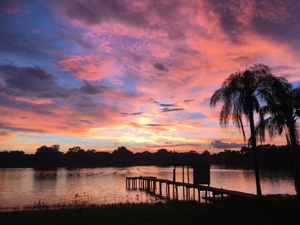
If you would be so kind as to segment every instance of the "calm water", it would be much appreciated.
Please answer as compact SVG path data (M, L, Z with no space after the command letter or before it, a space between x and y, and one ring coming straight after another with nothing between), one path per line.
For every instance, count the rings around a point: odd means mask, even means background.
M30 168L18 168L0 169L0 207L6 207L19 205L22 206L36 203L42 201L49 204L56 203L71 203L76 201L86 201L90 203L101 204L133 202L152 202L157 199L141 191L126 190L125 178L128 176L154 176L164 179L172 179L172 167L140 166L135 167L117 168L89 168L73 169L59 168L56 170L43 171ZM255 193L255 181L253 170L236 169L229 169L219 166L211 166L211 186L241 191L251 193ZM274 172L261 172L261 182L263 194L295 194L292 176L288 173ZM177 168L177 174L176 181L182 181L182 169ZM190 173L190 180L192 180L192 173Z

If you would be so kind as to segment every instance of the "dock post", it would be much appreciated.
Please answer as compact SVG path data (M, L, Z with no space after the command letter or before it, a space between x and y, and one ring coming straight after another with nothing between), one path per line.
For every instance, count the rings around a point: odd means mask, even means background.
M152 184L152 193L155 193L155 183L156 183L153 179Z
M173 176L173 201L175 196L174 194L175 192L175 188L174 184L176 180L176 171L175 167L176 169L175 162L175 150L174 153L174 161Z
M189 184L189 166L187 166L187 178Z
M147 180L147 190L149 193L150 189L150 180Z
M175 188L174 181L172 184L172 188L173 192L172 190L173 194L173 201L175 198Z
M162 182L160 180L159 185L159 196L162 197Z
M150 182L152 183L152 193L156 192L155 191L155 181Z
M166 199L168 195L167 183L166 184Z
M140 178L141 182L141 190L143 190L143 178L142 177Z
M189 184L190 183L189 178L189 166L187 166L187 183ZM187 188L187 194L186 192L187 196L188 201L190 201L190 188Z
M195 194L195 188L193 188L193 200L196 201Z
M184 166L182 166L182 182L184 185ZM185 193L184 186L182 186L183 188L183 200L185 200Z

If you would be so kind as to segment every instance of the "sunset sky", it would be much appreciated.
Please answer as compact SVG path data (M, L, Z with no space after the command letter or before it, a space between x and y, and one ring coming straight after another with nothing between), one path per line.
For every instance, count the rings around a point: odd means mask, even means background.
M159 0L155 1L109 0L20 1L14 0L1 0L0 5L0 23L1 27L0 54L0 150L23 150L27 153L34 153L36 149L42 145L59 144L64 152L74 146L102 151L111 151L120 146L125 146L133 152L156 151L161 148L179 151L201 151L219 152L225 148L238 149L244 145L243 137L231 123L226 130L219 126L219 106L212 110L209 106L209 99L213 93L231 73L244 70L255 63L262 63L270 66L274 75L285 77L296 86L300 79L300 1L267 1L255 0L241 1L203 0L195 1ZM285 144L284 138L276 138L271 141L267 138L267 143Z

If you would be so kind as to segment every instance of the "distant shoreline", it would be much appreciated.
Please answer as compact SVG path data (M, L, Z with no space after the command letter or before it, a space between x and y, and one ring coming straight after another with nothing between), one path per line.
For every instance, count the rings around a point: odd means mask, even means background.
M156 152L152 153L148 152L133 153L124 146L120 147L111 153L107 152L98 152L94 150L84 150L79 147L70 148L67 153L60 152L58 147L55 144L54 147L44 146L40 147L35 154L26 154L22 151L0 151L0 168L35 168L39 169L63 167L68 168L84 168L107 167L151 166L171 166L175 164L224 164L234 167L253 168L253 155L252 148L242 147L240 151L226 149L222 152L212 154L206 150L200 154L194 151L183 153L175 152L164 149L160 149ZM261 169L292 171L292 158L288 146L262 145L258 145L259 163Z

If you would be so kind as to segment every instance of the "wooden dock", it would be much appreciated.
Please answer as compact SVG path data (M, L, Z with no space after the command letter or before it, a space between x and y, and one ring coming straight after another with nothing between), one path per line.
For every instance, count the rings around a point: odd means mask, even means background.
M168 200L179 200L179 194L178 189L181 188L183 193L182 198L183 201L195 201L201 202L201 198L200 191L204 192L206 194L202 198L206 201L217 201L219 198L222 202L225 196L232 198L237 197L249 199L255 199L257 195L242 192L212 187L203 185L195 184L180 182L175 182L170 180L162 179L158 179L155 177L145 177L139 176L141 177L126 177L126 189L131 190L143 190L149 193L161 198L165 198ZM198 199L196 200L196 190L198 193ZM193 195L190 194L192 190Z

